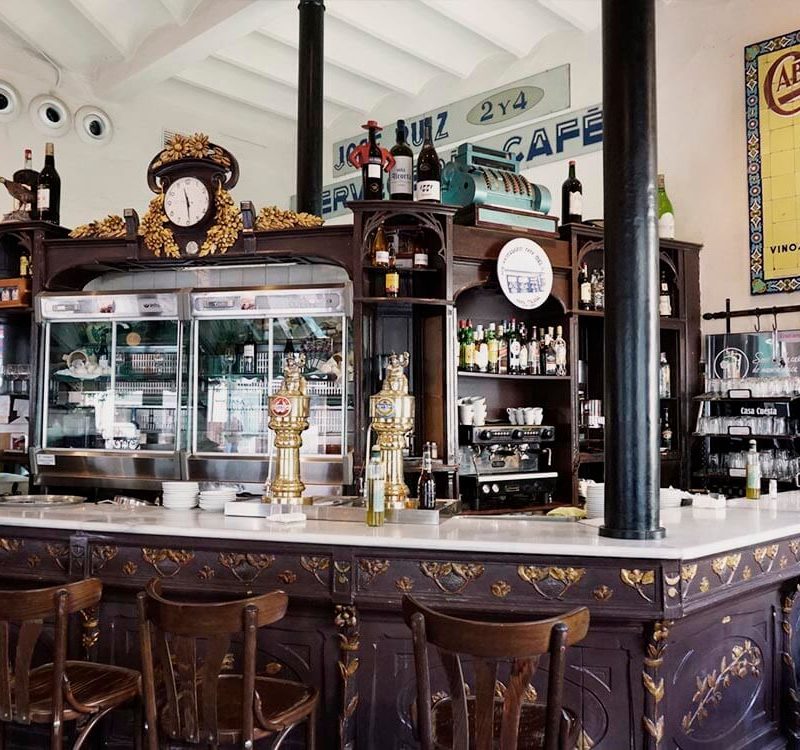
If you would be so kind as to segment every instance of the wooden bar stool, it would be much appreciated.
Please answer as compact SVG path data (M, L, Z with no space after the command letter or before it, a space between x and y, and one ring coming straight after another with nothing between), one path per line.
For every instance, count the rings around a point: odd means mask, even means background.
M403 600L404 617L412 632L417 682L417 724L423 750L574 750L581 728L578 716L562 706L563 683L567 647L583 639L588 631L589 611L584 607L573 610L562 616L531 622L495 623L461 619L436 612L406 595ZM428 651L428 643L436 647L448 679L449 695L432 703ZM547 703L543 704L526 699L526 693L542 654L549 654ZM498 695L498 665L504 661L510 661L511 667L504 695ZM474 690L467 692L461 655L470 656L474 675Z
M167 600L163 595L160 580L152 580L138 596L142 664L148 749L157 750L159 746L159 730L171 746L175 743L213 747L232 744L249 750L255 741L268 737L274 740L273 749L278 747L296 724L306 721L306 748L314 750L317 690L302 683L266 677L256 677L256 629L278 621L284 616L288 605L288 595L278 591L247 599L220 603L187 603ZM221 674L232 634L243 633L243 674ZM161 672L158 686L155 677L157 669Z
M140 694L141 680L139 672L121 667L66 659L68 618L80 610L97 605L101 601L102 585L99 579L87 579L79 582L41 589L0 591L0 722L0 747L7 722L26 725L35 724L51 724L51 749L61 750L65 722L76 721L79 732L73 748L79 750L92 729L106 714L128 702L137 700ZM32 668L34 652L43 630L43 620L53 619L53 662ZM10 625L19 625L15 653L10 655Z

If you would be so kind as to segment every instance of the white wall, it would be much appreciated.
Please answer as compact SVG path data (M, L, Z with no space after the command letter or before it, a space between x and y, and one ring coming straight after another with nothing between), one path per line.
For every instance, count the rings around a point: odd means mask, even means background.
M56 162L62 181L62 225L73 226L133 207L142 215L153 195L147 186L146 169L150 159L161 149L162 129L185 132L204 131L215 141L232 151L239 161L242 173L239 184L232 192L235 200L251 200L258 206L275 203L284 205L288 194L293 192L295 165L294 129L288 120L278 129L259 131L260 115L250 108L233 104L221 112L218 99L205 107L202 93L193 107L187 105L182 91L169 88L125 102L102 101L92 95L79 79L66 77L55 87L55 72L49 65L20 50L0 45L0 78L12 84L22 96L24 111L11 123L0 123L0 174L9 178L14 171L22 166L23 148L33 148L35 169L41 169L45 141L55 142ZM40 94L57 94L74 114L80 106L90 104L103 108L113 120L114 135L108 145L85 144L73 129L61 137L46 136L35 129L26 110L31 99ZM11 209L11 198L0 187L0 214Z

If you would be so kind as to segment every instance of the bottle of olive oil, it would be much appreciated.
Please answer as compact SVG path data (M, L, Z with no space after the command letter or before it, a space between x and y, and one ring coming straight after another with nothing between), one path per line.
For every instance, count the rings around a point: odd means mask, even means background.
M381 459L380 450L377 446L372 446L371 455L367 468L367 525L372 526L380 526L384 525L385 510L384 506L385 472L383 463Z
M749 450L746 457L746 498L756 500L760 498L761 494L761 472L756 441L752 439L749 444Z

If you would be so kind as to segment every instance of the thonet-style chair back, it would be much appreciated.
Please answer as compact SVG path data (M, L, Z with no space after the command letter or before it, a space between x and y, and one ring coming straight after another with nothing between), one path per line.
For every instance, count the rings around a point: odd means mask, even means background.
M446 747L455 750L511 750L539 748L558 750L572 742L579 729L578 719L562 710L563 682L567 647L583 639L588 631L589 611L584 606L560 616L533 622L486 622L457 618L434 611L409 596L404 596L403 603L405 619L412 631L417 683L417 723L423 750ZM432 702L428 645L436 647L447 677L449 697L433 706ZM547 705L531 703L525 696L543 654L549 654ZM501 662L510 662L510 675L502 698L497 693L498 668ZM469 656L474 674L474 686L468 694L461 656Z
M73 694L71 687L65 677L68 620L70 615L99 603L102 595L102 583L97 579L87 579L82 581L41 589L0 591L0 720L24 724L31 724L31 682L32 660L45 620L54 620L53 637L52 698L53 728L62 729L65 700L69 707L80 713L90 713L89 709L84 710ZM16 648L11 650L10 625L19 625ZM36 695L38 701L42 700L42 695Z
M284 726L274 726L262 715L259 695L256 690L256 640L258 628L279 621L287 611L288 597L282 590L246 599L220 603L187 603L167 600L162 596L161 581L152 580L138 596L143 681L148 732L148 746L153 750L158 747L157 728L161 729L168 740L213 746L233 742L250 748L258 731L280 732ZM220 677L233 634L243 634L243 674L225 685ZM242 714L236 717L236 736L220 727L218 713L223 711L228 697ZM158 688L155 678L157 671L164 691L163 704L157 707ZM223 694L234 689L242 694L234 696Z

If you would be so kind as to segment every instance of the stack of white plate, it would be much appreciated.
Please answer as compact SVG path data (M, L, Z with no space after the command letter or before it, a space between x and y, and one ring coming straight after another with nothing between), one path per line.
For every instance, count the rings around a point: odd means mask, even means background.
M225 503L236 500L236 488L232 487L231 488L219 487L217 488L204 490L200 492L199 501L199 505L202 510L213 512L224 512Z
M600 483L594 483L588 485L586 489L586 503L585 507L587 519L600 518L604 517L604 484Z
M166 481L162 483L162 500L164 508L178 510L190 509L196 507L198 500L199 484L195 482Z

